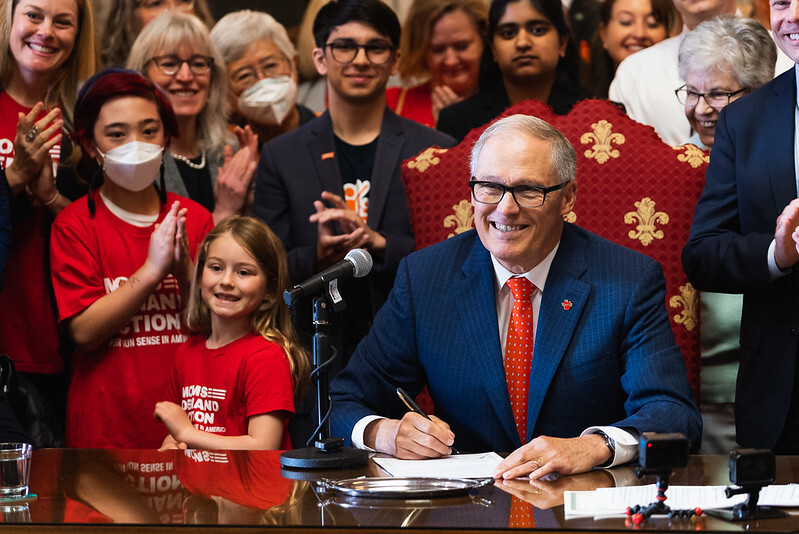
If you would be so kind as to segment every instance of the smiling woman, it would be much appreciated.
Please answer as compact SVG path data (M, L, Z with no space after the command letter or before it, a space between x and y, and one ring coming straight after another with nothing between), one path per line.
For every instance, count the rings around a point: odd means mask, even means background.
M609 87L619 63L627 57L640 50L662 41L668 37L675 18L675 11L672 0L604 0L599 9L599 26L591 41L590 66L585 69L585 79L586 85L596 97L607 98Z
M387 104L400 115L414 120L430 127L434 127L442 108L471 96L477 89L480 61L484 46L484 36L488 11L484 0L416 0L411 6L402 36L401 49L403 59L400 65L400 74L404 82L411 85L425 82L418 85L387 89Z
M197 201L212 212L216 222L234 213L244 211L258 158L257 139L250 128L236 129L240 149L234 156L232 147L224 145L234 140L227 130L226 113L227 76L223 60L211 41L208 30L196 16L175 11L165 11L145 27L134 43L127 63L128 67L141 72L166 92L174 109L180 135L173 141L164 163L166 174L167 189Z
M47 254L51 217L84 191L66 166L59 166L58 181L54 180L54 163L70 161L71 146L62 135L62 128L69 132L78 83L91 75L96 67L92 11L87 0L0 0L0 180L7 181L11 191L10 210L14 235L3 285L0 290L0 352L11 355L18 370L36 383L59 414L64 404L63 397L66 381L61 378L64 367L63 357L59 353L59 343L49 286L48 265L43 259Z

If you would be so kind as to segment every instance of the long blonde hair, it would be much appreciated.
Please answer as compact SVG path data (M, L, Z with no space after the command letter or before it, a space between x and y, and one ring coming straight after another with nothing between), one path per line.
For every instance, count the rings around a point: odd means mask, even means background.
M187 312L186 324L192 333L206 335L211 334L211 323L210 312L201 295L201 281L211 243L221 236L230 234L236 242L254 258L265 274L266 282L265 298L261 304L250 316L250 328L268 340L280 345L284 350L289 362L295 395L301 394L307 385L310 366L307 354L291 322L289 311L282 298L283 291L289 288L290 283L286 253L282 243L270 228L260 220L250 217L236 215L223 219L205 238L200 247Z
M95 34L92 8L89 0L75 0L78 10L78 20L77 31L72 51L64 64L60 67L49 85L44 104L48 110L60 105L64 114L67 129L71 129L71 120L77 96L77 90L81 82L85 81L96 71L97 59L95 48ZM5 90L9 84L17 62L10 49L10 38L15 10L19 0L0 0L0 60L0 90Z

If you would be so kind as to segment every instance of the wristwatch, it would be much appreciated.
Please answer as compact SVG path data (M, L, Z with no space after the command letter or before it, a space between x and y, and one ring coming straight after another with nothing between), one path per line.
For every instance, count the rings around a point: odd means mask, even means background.
M610 452L610 457L607 461L597 467L609 467L612 465L615 458L616 450L615 444L615 440L614 440L604 432L600 431L595 432L603 437L604 437L606 446L607 446Z

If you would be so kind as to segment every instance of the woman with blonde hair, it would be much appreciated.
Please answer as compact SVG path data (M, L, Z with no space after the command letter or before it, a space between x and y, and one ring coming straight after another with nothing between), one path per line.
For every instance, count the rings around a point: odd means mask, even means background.
M465 99L477 91L481 56L483 52L488 9L484 0L415 0L410 8L403 32L401 44L402 60L400 67L400 74L405 84L420 84L411 87L391 88L387 89L387 104L398 114L421 123L429 127L435 127L439 112L442 108Z
M0 165L0 181L7 181L11 224L13 235L0 294L0 352L10 356L19 371L32 381L58 413L63 411L66 382L49 281L48 242L53 216L85 191L65 167L57 174L54 167L57 162L70 160L71 146L61 132L70 130L78 85L94 72L96 65L92 9L88 0L0 0Z
M227 103L227 75L224 62L211 40L207 28L197 17L172 10L163 12L144 28L134 43L126 67L139 71L162 88L168 95L178 121L179 137L173 140L164 159L166 185L168 190L197 201L213 213L216 222L230 215L244 211L258 157L257 139L249 127L236 129L240 149L235 154L230 144L234 141L227 129L226 115Z

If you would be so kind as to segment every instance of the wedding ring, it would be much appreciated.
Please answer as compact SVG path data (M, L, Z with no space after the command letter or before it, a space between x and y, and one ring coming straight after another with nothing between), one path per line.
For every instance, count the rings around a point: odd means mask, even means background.
M533 467L533 471L538 470L541 466L540 458L535 458L529 462Z
M39 129L38 127L34 125L27 133L25 137L26 141L31 142L37 137L39 133Z

